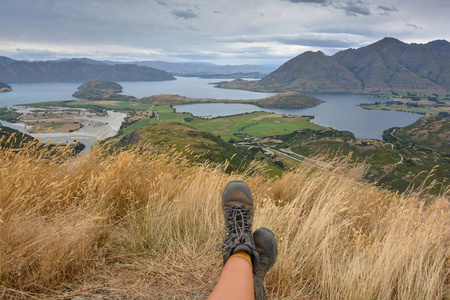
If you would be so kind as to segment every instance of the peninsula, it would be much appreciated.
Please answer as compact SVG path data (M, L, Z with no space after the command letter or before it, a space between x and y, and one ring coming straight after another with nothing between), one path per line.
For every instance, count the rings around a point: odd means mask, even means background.
M9 85L5 83L1 82L0 83L0 93L5 92L7 92L12 91L12 87Z

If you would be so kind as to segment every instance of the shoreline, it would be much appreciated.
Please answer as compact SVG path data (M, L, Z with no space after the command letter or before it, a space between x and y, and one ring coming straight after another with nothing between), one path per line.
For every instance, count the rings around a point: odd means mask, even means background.
M83 109L78 109L79 114L75 115L71 118L62 118L59 120L79 120L81 125L80 128L71 132L67 131L55 132L30 132L28 131L34 127L29 125L23 119L22 122L12 123L2 120L0 122L5 126L13 128L30 135L44 142L51 142L52 139L57 143L77 140L91 143L111 137L117 134L127 114L113 111L106 111L107 116L102 116L90 113ZM31 113L31 109L35 110L35 108L21 106L18 110L26 116ZM57 108L53 108L52 111L57 110L61 112L68 109L66 108L59 107ZM42 122L46 120L49 121L49 118L41 118L36 120ZM41 110L42 111L51 111L49 110ZM73 109L70 110L73 114Z

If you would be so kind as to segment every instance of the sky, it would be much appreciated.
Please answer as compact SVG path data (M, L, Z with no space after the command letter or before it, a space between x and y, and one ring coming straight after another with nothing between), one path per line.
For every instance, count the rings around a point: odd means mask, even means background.
M126 61L159 60L174 62L209 62L219 64L267 64L278 65L306 51L321 51L329 55L348 48L356 48L368 45L386 37L393 37L407 43L425 43L439 39L450 40L449 20L450 0L219 0L11 0L0 0L0 55L15 59L36 60L50 60L63 58L84 57L100 60Z

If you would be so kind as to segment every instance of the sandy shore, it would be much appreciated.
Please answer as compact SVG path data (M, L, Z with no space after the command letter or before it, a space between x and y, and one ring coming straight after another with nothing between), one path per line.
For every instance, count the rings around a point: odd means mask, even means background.
M108 111L106 116L91 113L84 109L78 109L77 113L67 118L60 118L63 120L76 120L82 125L80 129L72 132L57 132L35 133L30 133L29 130L33 127L24 123L9 123L2 121L6 125L27 133L45 142L57 142L78 140L84 143L91 143L97 140L101 140L116 135L120 128L126 116L126 114L113 111ZM21 106L16 108L18 112L22 113L25 119L36 112L36 108L25 107ZM73 113L75 109L59 108L53 108L50 110L45 110L43 111L63 112L68 109ZM47 121L52 120L51 118L43 118L38 121Z

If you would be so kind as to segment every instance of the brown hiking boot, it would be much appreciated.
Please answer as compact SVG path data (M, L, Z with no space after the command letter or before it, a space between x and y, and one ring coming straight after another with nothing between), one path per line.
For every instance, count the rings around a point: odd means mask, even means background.
M246 251L251 257L253 267L257 264L259 260L258 254L255 247L252 234L252 225L254 212L253 201L250 189L244 181L232 181L227 184L224 190L222 198L222 204L226 228L226 234L223 243L217 245L217 249L223 252L223 264L225 265L230 256L240 251Z
M257 253L259 254L259 263L253 267L254 288L255 294L255 300L261 300L265 299L264 280L265 276L268 271L274 264L276 260L277 254L277 244L275 236L273 232L267 228L262 227L255 231L253 235Z

